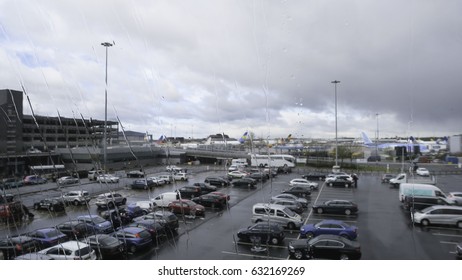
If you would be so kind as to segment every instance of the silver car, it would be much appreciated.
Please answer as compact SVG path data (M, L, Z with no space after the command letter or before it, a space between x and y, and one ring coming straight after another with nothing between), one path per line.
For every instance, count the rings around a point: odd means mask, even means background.
M457 226L458 228L462 228L462 207L456 206L446 206L438 205L426 208L422 210L411 213L411 218L414 223L420 224L423 226L427 226L431 224L445 225L452 226Z
M462 192L449 192L447 196L447 198L453 201L458 205L462 205Z

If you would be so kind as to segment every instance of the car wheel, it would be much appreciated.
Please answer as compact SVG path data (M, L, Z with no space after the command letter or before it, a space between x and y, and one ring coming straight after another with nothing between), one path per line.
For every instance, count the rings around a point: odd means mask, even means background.
M35 210L39 210L40 206L37 204L35 204L34 207Z
M428 226L430 224L428 220L426 219L425 219L421 221L421 225L424 226Z
M314 190L314 186L310 186L310 190L313 191Z
M346 209L345 212L346 215L350 215L351 214L351 210L350 209Z
M332 187L333 187L333 183L329 183L329 186Z
M300 260L304 258L304 255L302 251L300 250L295 250L294 254L294 258L298 260Z
M122 201L122 204L125 205L127 200L126 199L125 197Z
M108 204L108 208L113 208L114 207L114 203L113 202L109 202Z
M224 187L225 185L224 181L223 183L222 181L221 186Z
M295 229L295 224L291 222L292 223L288 223L288 229L291 230Z
M81 203L77 200L75 200L73 204L76 206L77 206Z
M129 250L131 253L135 253L137 249L135 245L131 245L129 248Z
M270 239L272 245L277 245L279 243L279 239L275 237L272 237L271 240Z
M314 237L314 233L312 232L307 232L306 235L307 239L310 239Z
M457 222L457 226L458 228L462 228L462 221L458 221L460 222Z
M49 208L49 211L54 211L55 210L53 205L52 204Z
M348 255L344 254L341 254L340 256L340 260L348 260L349 259Z
M318 208L317 211L318 214L322 214L323 213L323 209L322 208Z
M142 188L145 190L147 190L148 186L146 185Z

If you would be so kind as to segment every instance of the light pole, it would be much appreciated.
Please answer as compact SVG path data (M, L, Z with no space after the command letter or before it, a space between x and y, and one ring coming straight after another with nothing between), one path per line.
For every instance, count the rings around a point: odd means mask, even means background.
M107 88L108 84L107 73L108 73L107 69L108 63L108 48L114 45L108 42L104 42L100 44L106 48L106 54L105 75L105 117L104 124L103 145L103 168L104 172L106 171L107 155Z
M334 84L335 92L335 145L335 165L337 169L338 167L338 140L337 117L337 84L341 82L337 80L333 80L335 81L330 82Z
M377 112L376 114L377 129L376 136L376 156L375 158L377 162L378 160L378 156L379 156L378 152L378 148L379 134L379 115Z

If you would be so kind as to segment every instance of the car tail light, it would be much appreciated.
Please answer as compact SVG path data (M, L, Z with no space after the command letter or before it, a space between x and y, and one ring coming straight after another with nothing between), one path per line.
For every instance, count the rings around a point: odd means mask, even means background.
M140 238L140 234L138 233L134 235L136 238Z
M17 251L21 251L22 249L22 245L20 244L16 244L15 247Z

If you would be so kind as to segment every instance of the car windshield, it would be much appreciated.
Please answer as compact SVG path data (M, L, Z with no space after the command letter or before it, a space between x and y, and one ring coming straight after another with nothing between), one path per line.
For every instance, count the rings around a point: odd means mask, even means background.
M293 217L297 215L297 214L288 208L285 208L284 211L289 217Z
M104 223L106 220L101 217L97 216L96 217L92 217L91 219L93 222L93 223L97 224Z
M47 232L46 231L46 236L49 238L54 237L58 237L56 236L62 235L60 234L62 233L57 230L51 230Z

